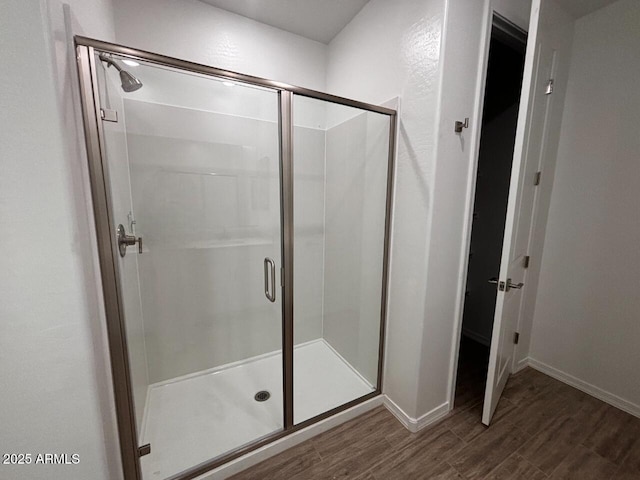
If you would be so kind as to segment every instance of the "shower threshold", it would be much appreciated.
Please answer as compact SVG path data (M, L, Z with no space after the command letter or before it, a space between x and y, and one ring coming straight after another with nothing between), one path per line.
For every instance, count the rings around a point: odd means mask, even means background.
M163 479L283 429L282 353L278 351L217 368L154 384L149 387L140 438L142 444L150 443L151 453L141 458L143 479ZM350 401L368 394L376 390L322 338L296 346L294 350L294 423L298 424ZM257 393L262 400L265 391L269 393L267 401L255 401Z

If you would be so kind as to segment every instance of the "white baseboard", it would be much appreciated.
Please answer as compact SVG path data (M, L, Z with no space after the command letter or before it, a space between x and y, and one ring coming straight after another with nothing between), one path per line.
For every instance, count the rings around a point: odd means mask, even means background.
M384 403L384 395L380 395L353 407L284 437L225 464L220 467L197 478L196 480L223 480L301 443L360 415Z
M525 357L525 358L518 361L515 365L515 370L511 373L517 373L524 369L530 365L530 359L529 357Z
M571 375L548 365L535 359L529 357L527 360L528 365L535 369L560 381L578 389L613 406L630 414L640 418L640 406L602 389L594 385L590 384Z
M450 412L449 402L446 402L423 415L417 418L412 418L401 409L396 403L391 400L388 396L384 395L384 405L408 430L415 433L431 424L432 424L446 416Z

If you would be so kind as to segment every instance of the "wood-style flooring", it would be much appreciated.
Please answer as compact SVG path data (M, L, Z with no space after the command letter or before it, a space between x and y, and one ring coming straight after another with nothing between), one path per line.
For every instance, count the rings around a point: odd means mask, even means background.
M461 355L456 407L447 418L415 434L408 432L384 407L380 407L305 442L234 476L234 480L258 479L310 480L315 479L403 480L407 479L514 480L572 479L587 480L640 480L640 420L560 382L529 368L511 377L507 385L491 426L487 428L480 423L483 388L482 372L474 371L481 363L473 363L464 368L465 358Z

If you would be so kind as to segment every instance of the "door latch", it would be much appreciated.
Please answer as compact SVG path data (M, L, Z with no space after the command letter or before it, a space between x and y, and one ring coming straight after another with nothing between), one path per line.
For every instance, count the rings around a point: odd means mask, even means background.
M505 291L506 289L505 282L501 281L500 281L496 278L494 277L490 279L489 278L488 283L497 285L499 291Z

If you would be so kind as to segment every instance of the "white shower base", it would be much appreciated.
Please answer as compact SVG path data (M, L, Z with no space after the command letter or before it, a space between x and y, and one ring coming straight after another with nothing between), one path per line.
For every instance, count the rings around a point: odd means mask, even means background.
M275 432L283 429L282 356L280 351L149 386L141 439L142 444L151 443L151 453L141 458L144 479L164 479L179 472ZM294 347L294 420L296 424L374 391L373 387L322 338ZM266 402L255 402L254 394L261 390L268 390L272 395Z

